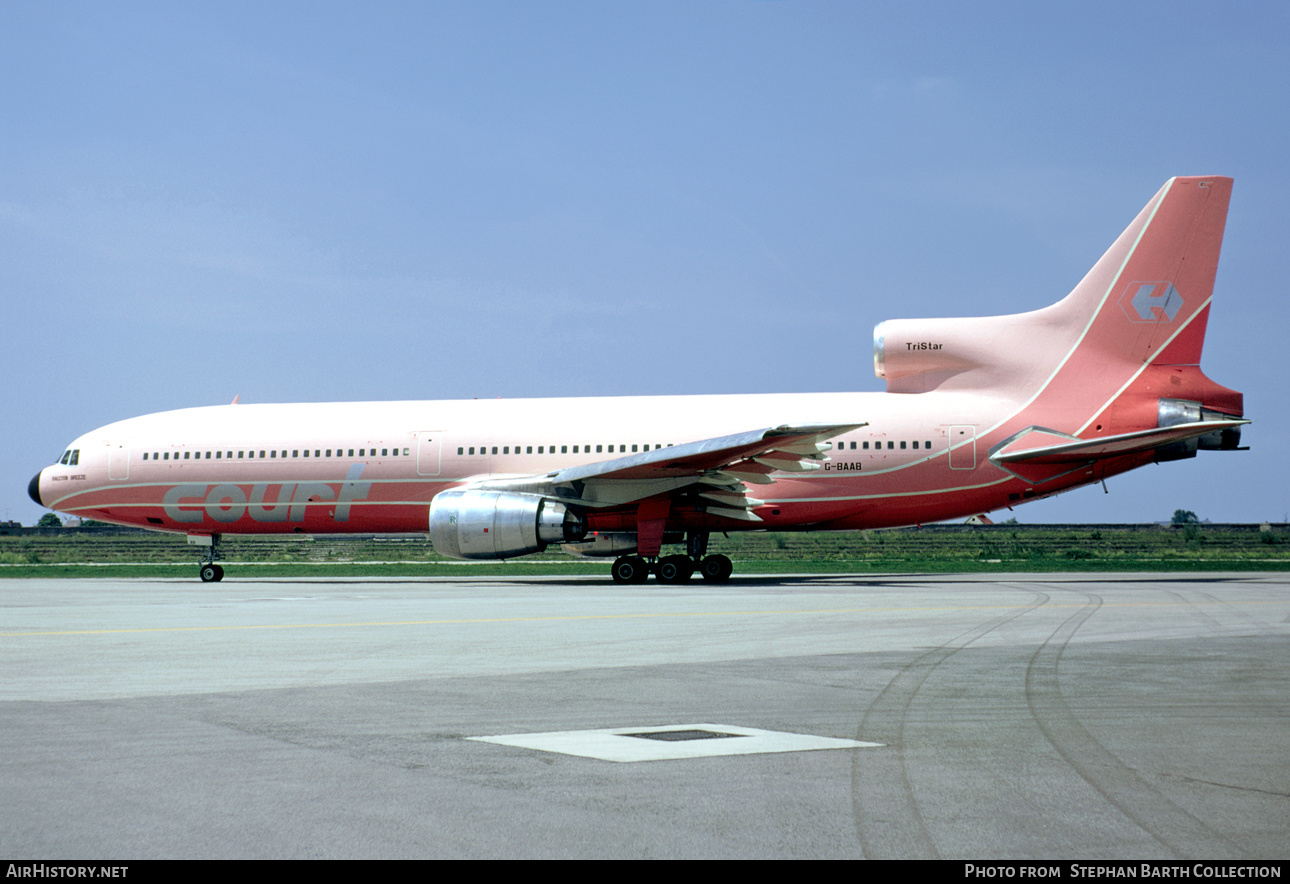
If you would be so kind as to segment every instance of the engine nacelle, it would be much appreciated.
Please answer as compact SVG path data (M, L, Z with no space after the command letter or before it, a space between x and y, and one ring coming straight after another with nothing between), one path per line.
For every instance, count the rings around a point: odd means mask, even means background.
M978 318L953 319L886 320L874 328L874 369L877 377L886 380L889 392L922 392L936 388L954 376L999 362L1002 351L998 345L996 328Z
M1156 451L1156 461L1167 461L1195 457L1198 450L1239 450L1241 433L1240 426L1216 431L1160 447ZM1166 427L1209 420L1229 419L1231 415L1204 408L1202 403L1190 400L1162 398L1158 400L1158 427Z
M477 489L458 489L441 492L433 498L429 511L429 534L436 551L445 556L458 559L503 559L542 551L548 544L579 540L586 533L581 520L562 503L533 494Z

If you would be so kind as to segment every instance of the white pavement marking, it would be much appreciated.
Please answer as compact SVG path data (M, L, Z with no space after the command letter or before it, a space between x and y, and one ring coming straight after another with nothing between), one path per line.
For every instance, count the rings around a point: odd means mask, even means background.
M652 727L625 727L606 729L505 735L467 738L471 740L619 762L630 762L835 749L879 747L883 744L718 724L699 723ZM663 739L642 735L665 734L682 732L705 732L711 736L693 734L684 739Z

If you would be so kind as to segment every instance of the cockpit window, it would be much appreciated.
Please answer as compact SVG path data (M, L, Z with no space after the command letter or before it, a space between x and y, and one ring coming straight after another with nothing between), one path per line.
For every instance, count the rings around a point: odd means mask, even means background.
M74 466L78 465L79 449L70 449L65 451L58 463L62 465Z
M65 451L58 463L62 465L67 465L71 454L71 449Z

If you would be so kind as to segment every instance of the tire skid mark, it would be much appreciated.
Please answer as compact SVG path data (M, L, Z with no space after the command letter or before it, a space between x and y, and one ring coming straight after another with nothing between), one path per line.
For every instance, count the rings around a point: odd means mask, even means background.
M1219 613L1224 614L1232 625L1223 628L1228 634L1248 634L1252 633L1260 635L1267 634L1269 624L1260 620L1246 608L1233 604L1209 591L1192 591L1207 603L1216 606Z
M1216 633L1227 631L1219 619L1212 614L1185 593L1177 590L1169 590L1164 595L1176 599L1180 604L1190 606L1195 617L1212 631ZM1205 593L1196 593L1204 599Z
M1165 796L1140 773L1123 762L1087 731L1068 706L1061 691L1058 669L1062 654L1076 632L1102 606L1102 598L1083 591L1087 604L1066 618L1032 656L1026 671L1026 698L1032 716L1049 743L1086 783L1136 825L1181 859L1239 858L1241 854L1233 844Z
M886 748L854 754L852 765L852 795L854 822L864 856L869 859L907 858L941 858L932 838L925 825L908 775L904 747L905 724L915 695L934 670L949 657L1009 622L1047 604L1050 599L1048 594L1023 586L1011 586L1034 596L1030 603L1009 613L991 619L962 633L905 665L867 708L857 732L857 740L883 743ZM875 801L867 802L865 792L876 797Z

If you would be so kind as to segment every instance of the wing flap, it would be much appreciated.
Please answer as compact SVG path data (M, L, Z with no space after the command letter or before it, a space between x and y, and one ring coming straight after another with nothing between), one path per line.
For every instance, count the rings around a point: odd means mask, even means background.
M868 425L864 423L775 427L708 439L645 452L611 460L571 467L551 473L546 476L553 484L580 482L698 476L705 472L739 464L742 472L763 473L741 463L790 446L821 442L835 436ZM779 460L786 463L795 463L810 457L786 452Z
M751 509L762 502L746 496L744 483L772 484L774 471L798 472L820 468L821 452L830 448L825 440L867 425L860 423L773 427L660 448L595 463L578 465L539 476L516 477L480 483L491 489L509 489L549 495L567 501L579 501L594 507L618 506L699 484L729 492L721 504L712 499L709 511L739 512L734 518L758 521Z

